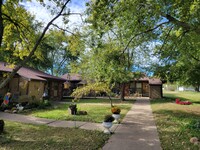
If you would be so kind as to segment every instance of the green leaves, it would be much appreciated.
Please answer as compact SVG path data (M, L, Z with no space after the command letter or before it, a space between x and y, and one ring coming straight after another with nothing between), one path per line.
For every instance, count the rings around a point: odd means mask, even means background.
M4 56L3 60L8 60L8 58L10 62L16 62L23 59L30 53L30 49L32 48L35 41L34 35L36 34L34 30L38 27L37 24L33 25L33 23L34 17L27 12L24 8L13 1L12 2L6 1L2 8L2 11L3 15L2 15L4 22L4 28L3 43L2 43L0 51L1 55L5 55ZM16 15L16 14L20 14L21 15Z
M85 86L81 87L75 89L73 93L70 95L76 99L79 99L90 94L92 90L94 92L96 93L94 94L98 94L102 92L103 92L109 95L110 95L111 91L109 86L110 85L103 82L96 82L94 83L89 83Z

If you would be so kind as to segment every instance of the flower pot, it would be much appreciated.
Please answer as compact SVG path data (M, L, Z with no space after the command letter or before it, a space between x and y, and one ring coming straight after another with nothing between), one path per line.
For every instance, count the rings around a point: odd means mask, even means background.
M71 105L70 105L68 110L71 115L76 115L77 113L77 105L75 104Z
M110 128L111 128L113 124L111 123L113 122L103 122L102 124L104 128L105 128L104 133L109 134L111 134Z
M115 118L114 123L120 123L120 114L113 114L111 115Z

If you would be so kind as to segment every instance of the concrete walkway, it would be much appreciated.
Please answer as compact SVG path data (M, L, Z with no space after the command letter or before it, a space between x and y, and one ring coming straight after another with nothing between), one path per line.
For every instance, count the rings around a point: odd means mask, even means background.
M89 122L73 121L62 121L51 119L40 118L29 116L24 115L20 114L16 114L0 112L0 119L2 119L12 121L24 123L30 124L41 125L45 125L55 127L66 127L73 128L71 127L77 128L89 130L95 130L102 131L104 130L104 126L103 128L102 123L93 123ZM119 125L118 124L114 124L112 128L110 129L114 132Z
M105 150L162 150L157 132L157 130L150 105L149 99L141 98L143 99L137 99L135 103L133 105L131 109L127 114L123 120L121 124L114 124L112 128L111 129L114 133L102 149ZM0 119L8 120L13 121L25 123L42 125L46 125L54 127L74 127L82 129L91 130L96 130L103 131L104 129L101 123L94 123L75 121L60 121L51 119L35 118L37 117L28 116L17 114L12 114L8 113L0 112Z
M157 132L157 130L150 105L149 99L137 99L135 103L125 117L122 122L120 126L116 129L115 134L114 133L108 141L108 142L103 148L103 150L162 150Z

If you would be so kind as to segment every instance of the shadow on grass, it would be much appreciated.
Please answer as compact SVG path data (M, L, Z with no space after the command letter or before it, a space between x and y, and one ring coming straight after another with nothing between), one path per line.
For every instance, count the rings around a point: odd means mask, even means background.
M175 102L175 99L174 98L166 97L162 97L164 98L154 99L150 100L151 104L159 104L164 103Z
M92 143L86 140L84 141L78 140L74 141L69 139L62 138L64 139L56 140L52 138L45 139L33 139L29 140L25 139L23 140L19 140L12 138L8 137L4 137L4 139L1 139L0 137L1 140L0 145L1 143L1 148L5 149L14 150L18 149L22 150L33 149L46 149L50 150L61 149L70 149L68 150L74 149L78 149L82 150L89 149L98 149L103 146L103 145L107 139L107 137L104 137L104 139L99 139L99 141L95 143L91 144Z
M98 98L92 97L84 97L86 98L81 98L79 101L79 103L105 103L109 104L110 103L110 99L107 97L100 97L102 98L96 97ZM134 99L127 99L123 101L122 101L118 98L111 98L112 102L115 103L120 103L118 104L123 103L132 103L136 100ZM62 102L70 102L68 103L72 102L73 99L69 98L66 98L61 101Z
M19 150L36 149L42 149L40 150L47 149L54 150L75 149L79 150L94 149L98 149L104 145L105 141L107 141L109 137L109 135L105 135L104 133L97 131L88 131L80 129L70 128L58 128L25 124L6 121L6 126L3 134L0 134L0 149Z
M68 109L68 108L70 104L61 104L57 103L59 104L52 104L52 106L41 109L36 108L25 110L21 112L20 113L20 114L29 115L33 113L34 112L40 112L55 111L57 110L62 111L66 111L67 113Z
M157 110L159 111L154 111L154 115L155 114L158 116L165 116L161 118L163 119L157 120L157 122L161 122L166 125L169 129L170 127L179 129L179 132L189 132L186 134L191 134L191 136L196 136L200 138L200 129L199 127L195 129L191 129L190 126L194 126L191 124L199 120L200 116L200 114L196 114L182 111L178 110Z
M193 104L197 104L200 105L200 102L193 102Z
M200 104L200 102L195 101L186 99L187 98L179 97L174 98L170 97L162 97L164 98L157 99L153 99L150 101L152 105L153 104L158 104L167 103L172 102L170 103L175 103L176 99L177 98L178 98L182 101L189 101L193 103L194 104Z
M153 112L156 114L156 123L159 133L159 137L160 137L163 149L171 149L173 148L174 150L185 149L199 150L200 149L200 145L195 145L189 142L191 137L196 137L200 138L200 128L190 128L195 125L193 123L199 119L200 117L200 115L192 113L193 112L186 112L179 110L158 110Z
M198 119L200 118L200 114L196 114L192 113L179 110L157 110L153 112L153 113L165 115L167 116L167 114L170 118L174 118L178 120L180 119L185 120Z

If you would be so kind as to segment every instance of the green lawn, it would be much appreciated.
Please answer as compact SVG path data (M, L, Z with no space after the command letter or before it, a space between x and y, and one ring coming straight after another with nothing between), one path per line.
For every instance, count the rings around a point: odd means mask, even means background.
M40 126L24 124L6 121L5 124L5 133L1 134L0 137L0 149L3 150L26 150L30 149L39 150L96 150L101 148L105 143L108 140L109 136L101 132L95 131L88 131L80 129L70 128L57 128L45 126L40 125Z
M37 117L53 119L60 120L70 120L83 121L101 123L103 120L105 115L107 114L111 114L111 108L110 103L108 99L82 99L84 100L80 100L77 104L78 110L87 111L88 114L86 115L73 115L69 114L68 110L69 102L68 104L64 104L54 105L54 107L52 108L40 110L36 110L26 113L27 115L31 115ZM121 117L123 118L130 108L131 108L133 101L128 101L122 102L118 100L113 100L113 104L120 107L121 109Z
M164 91L164 97L179 98L182 100L187 100L191 101L195 103L199 103L200 105L200 92L182 91L184 92L172 91Z
M172 150L170 149L177 150L184 149L198 150L200 149L200 145L195 145L190 143L190 138L194 136L198 137L200 140L200 127L198 127L198 122L197 122L199 119L199 126L200 124L200 93L192 92L164 92L164 97L166 98L154 100L151 101L151 104L156 121L156 124L159 132L159 136L161 141L162 147L165 150ZM182 100L188 100L192 102L194 103L191 105L179 105L175 103L175 98L179 98Z

